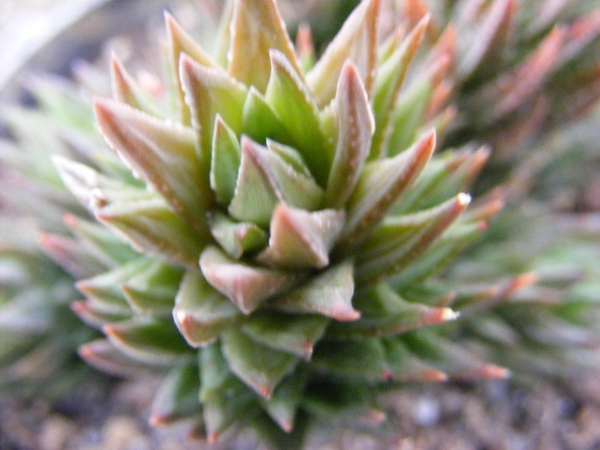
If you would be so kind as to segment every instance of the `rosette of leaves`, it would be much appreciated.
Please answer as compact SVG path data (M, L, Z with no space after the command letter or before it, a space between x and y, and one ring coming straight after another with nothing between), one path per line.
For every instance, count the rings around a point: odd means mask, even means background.
M107 230L78 236L116 263L113 269L79 281L76 286L87 298L72 307L84 321L104 331L106 338L81 347L80 354L91 364L114 373L145 367L171 371L156 398L150 422L160 424L184 417L196 419L199 429L215 442L225 431L250 425L274 440L284 431L284 445L291 445L309 423L345 423L349 420L378 421L384 417L375 404L377 393L410 379L439 380L455 377L505 377L508 371L482 361L460 347L423 329L458 317L449 306L453 296L426 288L424 281L485 229L486 221L500 208L499 202L484 200L463 215L470 201L467 189L487 159L488 150L469 148L434 156L436 133L445 130L451 115L439 94L447 76L449 48L443 41L414 67L420 74L404 87L403 82L428 24L426 18L404 35L398 31L379 44L377 33L381 1L365 0L353 13L316 63L306 27L293 47L274 0L229 2L214 53L207 52L167 16L166 61L172 77L163 90L135 80L115 57L112 64L114 98L95 101L96 120L103 136L126 165L115 164L114 154L97 153L92 165L57 156L54 161L65 184ZM123 241L109 237L109 230Z

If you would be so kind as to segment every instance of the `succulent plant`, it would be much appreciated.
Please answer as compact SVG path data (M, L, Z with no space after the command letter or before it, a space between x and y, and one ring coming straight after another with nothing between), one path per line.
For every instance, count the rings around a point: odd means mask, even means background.
M377 395L410 380L442 381L453 378L507 377L509 371L480 357L503 362L502 339L491 340L493 324L523 312L539 323L547 312L565 318L578 301L548 309L542 302L510 302L528 293L534 280L527 272L555 257L552 246L511 259L511 247L524 244L507 231L528 218L513 207L487 237L458 259L459 252L482 235L490 219L503 207L505 197L496 190L477 197L472 206L468 192L490 155L490 148L471 145L436 152L436 141L450 131L449 142L486 141L497 129L510 134L514 126L499 119L487 122L470 92L476 84L493 86L497 69L509 74L518 64L513 60L499 68L486 65L503 46L479 47L476 39L457 57L458 74L452 72L455 36L452 26L438 34L418 1L406 2L406 20L384 31L380 0L362 1L318 60L307 27L299 28L296 46L291 41L274 0L238 0L227 3L213 53L207 51L166 14L167 38L164 48L167 82L130 75L116 56L111 61L113 99L99 98L94 103L96 123L108 146L95 133L85 100L48 84L38 91L44 105L62 125L48 132L61 136L53 161L64 183L88 212L64 199L60 189L45 207L60 218L42 243L47 253L77 279L76 288L87 298L71 305L75 314L106 336L80 347L79 354L92 365L115 375L145 369L167 374L152 407L151 422L157 425L188 417L211 442L248 425L275 445L291 448L311 425L380 422L386 416L377 406ZM515 9L514 1L476 4L490 21ZM455 84L457 88L458 125L450 125L457 109L448 103ZM530 97L520 96L519 115L530 111ZM49 168L36 154L42 147L29 153L41 171ZM464 325L442 325L455 320L464 308ZM492 37L502 40L506 25L503 21ZM443 4L439 11L463 11L451 7ZM583 45L577 34L567 42ZM533 47L541 31L531 32ZM75 237L65 237L65 224ZM577 248L567 239L566 250Z

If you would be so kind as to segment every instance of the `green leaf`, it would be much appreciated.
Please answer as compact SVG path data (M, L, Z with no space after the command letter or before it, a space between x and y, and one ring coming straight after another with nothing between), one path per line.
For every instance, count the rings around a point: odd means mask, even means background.
M449 380L447 374L427 364L419 359L417 355L412 354L400 339L382 339L391 376L394 381L436 381L440 382Z
M137 251L153 253L165 257L173 263L197 268L198 258L206 243L193 229L176 214L172 212L161 198L157 197L149 200L127 201L110 204L99 209L95 214L98 219L123 235Z
M312 177L310 171L303 159L301 154L294 148L267 138L266 142L267 148L272 152L278 156L298 173L308 178Z
M125 282L121 284L121 288L132 308L138 312L143 313L148 313L155 316L166 317L170 316L172 310L175 302L175 298L183 273L181 269L171 266L160 261L153 261L148 267L144 267L132 277Z
M106 339L98 339L78 347L78 351L79 355L86 363L104 372L115 376L128 377L152 370L157 370L151 365L134 360L115 348L115 346Z
M254 314L243 324L242 331L255 341L276 350L280 350L310 360L315 343L322 337L329 322L326 317L314 315L294 315L284 314L272 311L265 311Z
M264 92L269 80L271 63L268 53L272 50L277 50L285 56L298 76L303 75L296 57L294 49L286 30L284 22L279 13L275 0L264 0L260 1L248 0L240 0L235 3L231 27L231 41L228 58L229 64L229 74L249 87L254 86L259 92Z
M242 137L242 155L240 169L234 196L229 208L229 213L237 220L255 223L263 228L267 228L270 222L276 205L281 202L300 208L310 210L316 209L322 203L323 191L313 180L300 174L276 154L244 137Z
M342 231L345 215L343 211L337 211L330 209L311 213L303 210L290 207L280 203L275 209L270 226L270 236L268 248L257 256L257 261L274 267L291 269L314 268L323 268L329 264L329 252Z
M210 165L211 148L216 117L221 116L223 120L232 130L236 135L240 135L242 124L242 113L247 93L247 88L221 70L199 64L185 54L180 58L180 76L185 95L185 100L190 108L192 115L192 125L199 134L200 140L200 159L207 172Z
M203 181L202 174L208 170L208 166L204 167L197 157L195 148L196 138L192 130L172 123L161 121L129 107L109 100L98 100L94 103L98 123L102 132L109 143L141 177L165 198L174 211L181 215L192 227L204 237L210 236L205 221L205 211L212 202L212 197L207 180Z
M308 371L302 369L295 371L292 375L285 378L274 391L271 398L262 402L263 407L284 432L289 433L295 429L295 421L296 417L308 379Z
M86 324L93 328L100 329L106 325L112 323L130 319L132 315L131 311L127 312L123 311L118 313L112 312L107 312L105 306L93 300L82 300L71 303L71 310Z
M367 94L359 76L358 69L349 61L344 66L338 82L335 104L335 109L337 117L337 145L327 183L324 203L327 207L336 208L343 208L355 187L367 156L368 156L375 125Z
M250 253L263 248L268 244L268 236L266 232L253 223L245 222L236 222L232 220L226 215L218 212L209 215L209 223L213 236L220 246L224 250L232 257L239 260L245 253Z
M330 267L301 286L282 296L274 299L271 303L274 308L293 313L320 314L341 321L351 321L360 318L360 313L353 308L351 303L354 292L353 265L352 261L345 261Z
M252 86L249 90L243 109L242 116L242 133L248 136L256 142L263 144L270 138L278 142L292 142L292 139L274 110L268 103L265 97Z
M185 125L191 125L191 113L185 101L185 96L180 76L178 76L179 63L183 54L187 55L200 64L209 67L218 67L218 65L209 54L202 49L195 40L190 37L179 25L169 13L165 13L165 18L167 33L167 39L169 63L173 74L172 78L176 84L177 100L179 111L179 121Z
M137 361L148 364L167 367L189 360L193 353L181 336L177 329L171 321L162 321L143 319L134 320L105 326L103 330L112 344L126 355Z
M384 156L385 144L391 132L392 119L398 100L404 80L420 44L430 18L426 16L419 22L407 37L403 40L401 44L379 68L375 82L373 98L373 107L376 125L370 157L371 160Z
M354 305L361 313L361 318L355 322L347 323L333 323L328 331L328 336L352 339L362 337L367 338L389 336L399 334L414 329L437 324L456 319L459 315L448 308L441 308L431 307L416 303L410 303L403 299L386 284L379 284L375 288L357 295L354 300Z
M222 350L232 372L247 385L264 398L269 399L274 389L286 375L293 371L299 361L297 357L284 352L275 350L254 341L239 331L232 330L224 334L222 340Z
M223 330L232 325L242 317L238 309L225 297L213 289L199 272L193 271L187 271L184 277L176 297L173 312L174 321L189 345L196 347L206 346L215 340Z
M117 56L113 54L111 61L111 73L113 97L118 101L156 117L162 118L163 116L160 107L150 93L144 90L139 84L126 70Z
M271 60L271 76L266 90L265 97L284 125L287 131L293 140L295 146L301 153L312 174L319 185L324 186L328 176L331 163L333 148L333 143L327 141L321 130L318 108L308 88L296 72L292 65L281 52L274 50L270 52Z
M215 119L212 146L210 177L210 184L215 194L217 202L224 207L228 206L233 198L240 165L241 155L241 149L237 137L233 131L223 120L218 114Z
M198 393L200 385L200 378L197 364L193 363L173 368L162 383L153 399L149 421L152 426L164 425L169 424L181 418L187 418L201 412L202 408L198 398Z
M329 373L350 378L361 378L372 382L388 380L391 375L387 364L385 351L380 339L372 338L370 339L341 340L329 339L323 339L316 348L311 364L317 372Z
M360 6L355 9L345 22L343 26L314 67L307 75L307 84L315 95L318 104L321 108L327 105L335 96L336 84L346 60L350 59L356 66L360 75L364 82L367 93L371 93L376 73L377 55L377 20L380 9L381 0L368 0L362 2Z
M357 185L349 200L347 208L348 213L346 227L342 236L344 246L353 245L367 237L384 216L388 210L399 197L412 185L428 162L435 148L435 131L430 131L422 136L415 145L405 152L395 157L369 163L365 167L360 177Z
M258 267L254 267L231 258L215 247L209 246L202 254L200 261L202 272L206 279L213 287L226 296L246 315L258 308L263 301L288 289L297 282L300 275Z
M358 281L371 283L377 280L395 273L399 273L405 268L410 265L413 260L425 252L428 247L464 212L471 200L469 195L462 193L452 199L430 210L420 213L428 216L418 231L405 239L395 239L384 248L379 251L369 252L365 255L360 255L357 260L356 277ZM376 238L380 240L391 231L388 227L395 222L400 224L399 233L404 227L403 221L395 221L389 220L386 225L379 228L371 237L371 245ZM365 246L370 243L367 239Z

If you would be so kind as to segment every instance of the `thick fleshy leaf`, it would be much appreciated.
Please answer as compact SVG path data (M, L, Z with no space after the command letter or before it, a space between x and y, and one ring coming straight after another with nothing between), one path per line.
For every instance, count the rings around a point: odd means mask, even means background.
M342 70L338 84L335 102L336 108L338 136L335 154L327 183L324 203L327 207L336 208L342 208L350 196L357 182L365 161L368 156L375 125L367 94L360 79L358 71L352 62L348 62Z
M149 92L145 91L139 84L126 70L121 62L116 55L113 55L111 61L111 73L113 97L118 101L156 117L163 117L159 106L156 101Z
M91 253L108 266L111 267L123 264L136 258L137 254L126 242L104 227L96 223L85 220L71 214L65 214L63 221L68 228L75 233L78 238L85 241L87 247L91 247Z
M96 100L95 105L96 116L101 130L108 142L140 176L156 190L162 194L174 211L183 217L205 238L208 234L204 215L208 206L213 200L207 181L203 181L202 176L209 166L203 167L199 161L195 150L196 138L192 130L172 123L160 121L130 107L108 100Z
M459 379L479 379L483 378L504 379L510 377L510 372L506 369L490 363L486 363L469 351L441 336L421 330L419 331L414 331L403 334L400 338L410 351L418 356L423 360L442 370L452 378Z
M217 115L221 116L224 122L237 134L241 133L242 119L242 112L247 93L246 87L220 70L199 64L185 54L180 59L179 67L181 80L185 95L185 100L192 113L192 124L194 128L200 135L200 158L202 163L206 168L210 167L210 159L214 125Z
M104 271L107 267L92 256L86 248L73 238L61 235L49 234L43 233L39 239L39 244L42 251L52 260L75 278L87 277L95 273Z
M131 310L123 293L120 288L121 285L136 275L152 265L152 261L144 258L140 258L118 267L108 272L100 274L88 279L78 281L75 285L79 291L92 301L94 309L109 314L129 314Z
M235 222L222 213L217 212L209 215L209 223L212 235L222 248L232 257L239 260L244 254L258 250L265 247L268 242L268 236L266 232L253 223L245 222Z
M419 141L408 150L393 158L372 162L366 165L359 179L357 186L349 200L347 208L348 215L345 229L342 237L345 245L355 245L367 236L382 219L389 208L417 178L429 160L435 148L435 131L430 131L423 135Z
M256 142L263 144L270 138L278 142L293 142L292 139L274 110L268 103L265 97L253 87L250 87L242 113L242 133L248 136Z
M219 115L217 115L214 128L212 145L210 177L210 185L214 192L218 203L223 207L227 207L233 198L240 165L241 155L241 149L236 135L223 120Z
M273 140L267 138L266 144L268 149L277 155L286 163L292 167L295 171L304 176L310 178L311 174L301 154L294 148Z
M284 125L287 131L293 140L295 146L301 153L313 176L320 186L325 186L331 164L334 142L328 142L321 130L318 108L308 88L300 78L291 64L281 52L274 50L270 52L272 71L266 91L265 97Z
M385 350L380 339L371 338L367 339L345 340L328 339L322 340L316 348L312 362L315 370L351 378L359 377L371 381L381 381L390 379L390 372L387 363Z
M121 284L121 288L132 308L142 313L147 313L157 316L166 317L170 315L175 302L175 298L183 273L182 269L171 266L160 261L153 261L149 266L142 269L132 277L125 282Z
M357 295L354 299L354 305L361 313L361 319L350 323L333 323L328 331L328 336L334 336L339 338L376 337L390 336L402 333L409 330L437 324L456 319L459 315L448 308L437 308L409 302L403 299L385 284L380 284L375 288Z
M152 368L147 364L133 360L120 351L106 339L98 339L81 346L78 350L79 355L85 362L98 369L106 373L116 376L127 376L138 375Z
M270 50L277 50L286 56L298 76L303 76L284 23L279 13L275 0L238 0L235 4L231 28L231 45L228 56L229 74L249 87L254 86L259 92L264 92L269 80L271 65L269 54Z
M191 113L189 108L184 99L184 91L181 80L181 77L177 76L177 72L182 54L186 54L198 63L208 67L218 67L218 65L209 54L200 47L197 42L193 39L184 31L170 14L165 13L165 18L167 33L168 51L169 61L173 75L173 80L176 84L176 88L180 122L186 125L191 125Z
M132 315L131 312L125 312L125 309L120 313L107 312L103 305L93 300L82 300L71 303L71 309L83 322L92 327L98 329L102 329L105 325L130 319Z
M165 321L155 321L147 320L134 320L105 326L103 330L112 344L123 353L137 361L148 364L168 367L189 360L193 353L181 336L171 320Z
M329 264L329 252L342 231L345 216L344 212L331 209L323 210L311 213L303 210L290 207L281 202L275 209L270 226L270 236L268 248L256 257L259 261L270 266L289 269L300 268L323 268Z
M186 364L171 370L161 385L153 399L149 421L152 426L165 425L182 418L187 418L202 411L202 408L198 398L198 393L200 385L200 378L197 364Z
M392 118L405 77L418 49L430 18L424 17L419 23L402 42L402 43L379 68L375 83L373 97L373 108L376 125L370 157L371 160L384 156L385 145L391 131Z
M269 399L262 402L262 406L283 431L290 433L294 428L294 424L296 416L308 378L307 370L297 369L292 375L285 378L275 390Z
M354 292L353 261L345 261L337 265L332 266L303 285L271 302L272 306L278 309L294 313L319 314L341 321L352 321L360 318L360 313L353 308L351 303Z
M371 283L388 275L400 272L427 249L435 239L443 233L459 216L467 207L471 200L469 195L462 193L441 205L427 212L431 214L430 218L417 233L405 239L398 239L380 251L372 252L357 260L356 269L356 279L360 282ZM383 236L371 235L371 239L378 239ZM375 233L386 228L380 227Z
M229 212L236 220L252 222L266 229L270 222L276 205L281 202L310 211L318 208L322 201L323 191L313 180L300 174L276 154L244 137L242 141L242 155L240 169L234 196L229 208Z
M239 331L231 330L222 336L222 350L231 370L237 377L263 397L268 399L281 380L295 368L299 361L298 357L271 348L258 343Z
M189 345L196 347L205 346L214 341L225 328L232 325L242 317L237 307L228 299L211 287L201 274L195 271L188 271L184 277L175 301L175 307L173 311L173 317L177 326Z
M268 311L255 314L243 325L242 331L255 341L272 348L293 354L307 359L311 357L314 345L323 335L329 321L326 317L315 315L290 315Z
M417 356L411 353L401 340L392 338L390 339L382 339L386 354L386 358L392 379L398 381L433 381L442 382L448 380L448 375L441 371L436 369L420 360Z
M265 300L291 287L298 279L299 275L258 267L254 267L231 258L217 248L210 246L202 254L200 261L200 267L205 278L213 287L226 296L245 314L249 314L257 308Z
M314 94L320 107L327 105L335 97L336 84L345 61L349 59L356 65L365 85L367 92L371 93L376 73L377 53L377 22L381 0L368 0L363 2L350 16L315 66L307 75L307 83Z
M197 260L206 243L193 229L168 207L160 197L149 200L120 202L108 205L96 211L96 217L102 222L108 225L124 236L136 250L158 254L177 264L181 264L191 267L197 267Z

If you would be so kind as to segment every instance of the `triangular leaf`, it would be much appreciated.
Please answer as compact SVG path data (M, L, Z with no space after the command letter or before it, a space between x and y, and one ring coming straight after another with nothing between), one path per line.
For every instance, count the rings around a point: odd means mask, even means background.
M151 425L155 426L168 424L179 419L189 417L202 411L202 408L197 395L200 385L200 378L197 364L187 364L180 367L176 367L171 370L161 385L153 399L149 421Z
M249 314L259 306L266 299L280 293L293 285L298 279L298 275L259 267L254 267L231 258L215 247L210 246L202 254L200 261L202 272L208 282L220 292L226 296L245 314Z
M268 242L268 236L266 232L253 223L245 222L236 222L232 220L226 215L217 212L208 216L212 235L224 251L225 250L232 258L239 259L246 253L255 251L265 247Z
M173 317L177 326L189 345L196 347L205 346L214 341L225 328L230 326L242 317L237 307L230 302L226 297L216 291L204 278L201 274L195 271L188 271L184 277L176 297Z
M210 173L210 184L215 194L217 202L222 206L227 207L233 198L240 165L241 155L241 149L237 137L231 128L217 115L214 128L212 144L211 166Z

